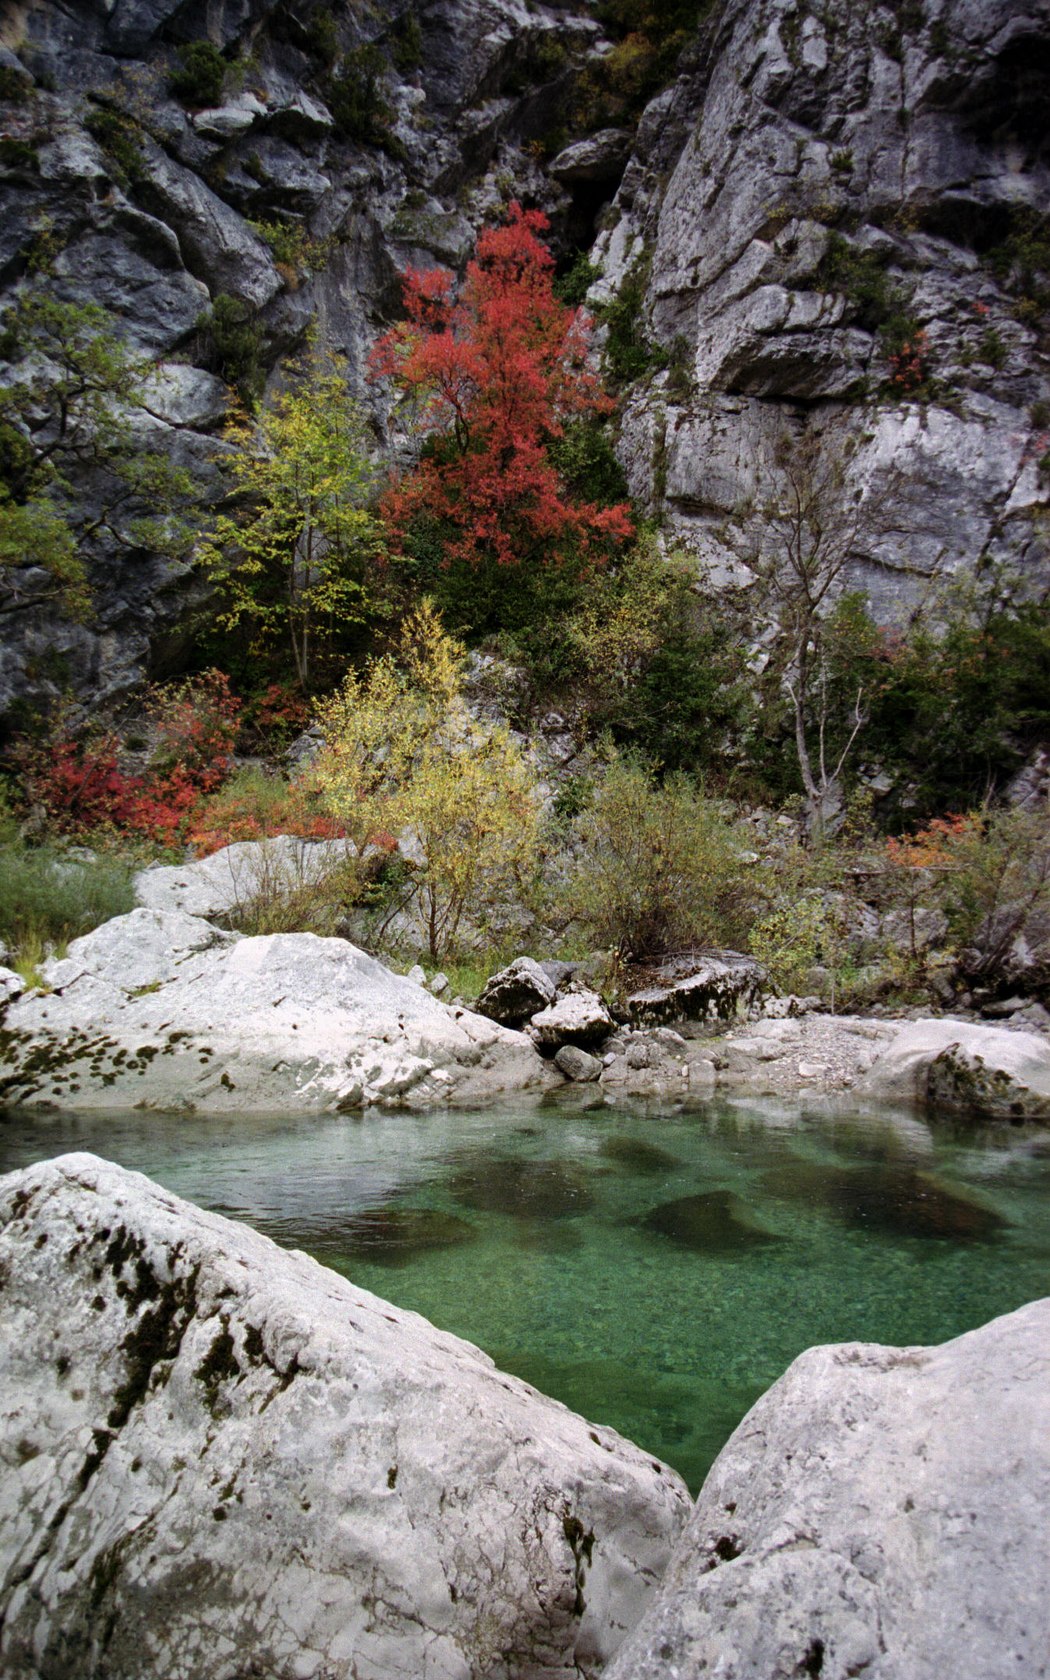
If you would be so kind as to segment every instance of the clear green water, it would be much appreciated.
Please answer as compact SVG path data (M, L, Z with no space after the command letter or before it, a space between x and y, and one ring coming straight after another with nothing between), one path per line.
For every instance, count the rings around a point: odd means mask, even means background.
M722 1103L686 1113L525 1106L446 1114L202 1121L139 1115L0 1118L0 1172L72 1149L88 1149L143 1172L198 1204L250 1222L284 1245L303 1247L356 1282L481 1345L500 1364L593 1419L612 1425L679 1469L695 1490L729 1432L760 1393L811 1343L858 1338L902 1343L941 1341L1050 1291L1050 1147L1033 1132L925 1125L906 1115L847 1116L776 1105Z

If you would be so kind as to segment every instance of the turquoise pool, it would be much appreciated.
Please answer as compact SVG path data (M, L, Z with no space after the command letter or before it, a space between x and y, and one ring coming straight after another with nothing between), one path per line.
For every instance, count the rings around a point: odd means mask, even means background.
M1050 1291L1050 1146L1033 1130L925 1123L908 1114L851 1115L785 1105L720 1102L687 1112L524 1105L470 1112L201 1120L150 1115L0 1116L0 1171L73 1149L87 1149L146 1173L185 1198L257 1226L283 1245L302 1247L357 1282L479 1344L501 1365L596 1420L612 1425L680 1469L694 1490L735 1423L800 1350L816 1342L857 1339L909 1342L941 1341Z

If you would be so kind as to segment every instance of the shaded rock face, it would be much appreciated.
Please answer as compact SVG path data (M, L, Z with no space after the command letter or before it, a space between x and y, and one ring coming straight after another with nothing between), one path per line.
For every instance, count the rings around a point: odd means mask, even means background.
M705 559L715 577L743 580L751 535L744 512L776 486L778 439L811 428L832 455L854 448L848 487L871 498L848 581L868 591L877 617L891 621L915 600L932 572L969 568L980 555L1010 562L1045 580L1047 561L1031 516L1047 497L1038 470L1043 404L1050 393L1038 284L1011 272L1007 249L1025 227L1045 226L1050 194L1044 127L1034 114L1050 92L1045 10L1028 0L928 0L908 8L839 8L820 14L784 0L729 0L708 24L693 69L649 111L615 203L622 215L595 246L606 275L591 296L608 296L635 264L647 276L645 312L674 369L635 389L620 442L632 489ZM927 337L929 384L920 403L894 382L890 340L879 334L894 313Z
M0 1669L11 1680L222 1680L234 1673L340 1680L461 1680L468 1675L544 1680L598 1673L641 1613L689 1513L689 1495L678 1477L624 1440L497 1371L483 1353L242 1226L202 1212L140 1177L87 1155L71 1155L0 1180L0 1246L5 1282L0 1309L5 1356L0 1384L0 1601Z
M863 1673L891 1680L942 1680L948 1673L997 1680L1043 1668L1050 1635L1050 1607L1043 1587L1045 1511L1050 1489L1050 1303L1044 1299L941 1347L892 1348L858 1343L809 1349L755 1406L717 1458L666 1578L642 1623L607 1670L607 1680L689 1680L716 1673L724 1680L783 1680L808 1674L836 1680Z
M187 913L140 908L71 943L67 957L43 968L48 991L35 991L8 1005L0 1029L4 1066L0 1095L8 1101L66 1107L143 1107L207 1113L278 1110L293 1112L349 1110L375 1103L424 1106L447 1099L485 1098L507 1090L540 1089L558 1079L524 1037L460 1008L449 1007L345 940L300 934L247 937L226 933Z
M476 1001L477 1012L506 1026L521 1027L536 1013L554 1003L557 993L556 985L538 961L528 957L516 958L509 966L489 977Z

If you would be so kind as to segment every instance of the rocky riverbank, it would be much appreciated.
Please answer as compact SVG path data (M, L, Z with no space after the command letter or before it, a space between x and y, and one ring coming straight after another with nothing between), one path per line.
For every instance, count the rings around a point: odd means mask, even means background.
M44 964L41 986L27 991L19 975L0 970L0 1039L5 1067L0 1094L7 1102L47 1108L147 1108L205 1113L351 1110L376 1105L424 1107L572 1088L580 1101L696 1101L720 1091L737 1095L814 1095L870 1103L923 1104L1005 1120L1050 1118L1050 1041L1042 1032L951 1017L896 1019L828 1015L797 1000L770 997L758 964L735 953L711 953L628 996L614 1014L569 965L521 959L490 980L474 1008L438 1000L416 976L400 976L346 940L305 934L241 936L185 911L142 907L71 943L67 957Z

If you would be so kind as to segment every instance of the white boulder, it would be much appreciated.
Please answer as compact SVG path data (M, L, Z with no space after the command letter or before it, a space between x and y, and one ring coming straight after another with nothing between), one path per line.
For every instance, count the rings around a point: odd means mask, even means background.
M972 1112L992 1118L1050 1118L1050 1042L1041 1034L982 1025L950 1018L914 1021L902 1027L855 1088L858 1094L881 1101L918 1103Z
M818 1675L824 1680L947 1680L1008 1680L1045 1673L1050 1640L1050 1597L1046 1589L1046 1513L1050 1498L1050 1300L1043 1300L939 1347L896 1348L859 1344L812 1348L800 1357L746 1416L711 1470L674 1560L642 1623L606 1671L606 1680L789 1680Z
M563 994L547 1007L532 1015L528 1030L530 1035L540 1047L550 1050L569 1044L587 1048L599 1043L613 1030L614 1022L601 997L589 989L581 988Z
M9 1005L5 1017L6 1064L0 1096L22 1103L77 1108L144 1107L198 1112L335 1110L382 1102L424 1106L449 1099L470 1100L558 1081L527 1038L461 1008L450 1007L346 941L301 933L250 937L224 932L187 914L140 908L71 943L67 958L43 965L49 991L31 993Z
M235 842L206 857L171 866L152 866L138 872L133 880L136 902L143 907L165 911L180 911L199 917L229 916L261 895L277 897L320 882L356 853L346 839L310 840L281 834L262 841Z
M78 1153L0 1179L0 1334L6 1352L0 1371L0 1672L9 1680L228 1680L233 1674L318 1680L563 1680L597 1675L642 1611L689 1513L685 1484L639 1449L499 1371L482 1352L243 1226L185 1204L140 1175Z

